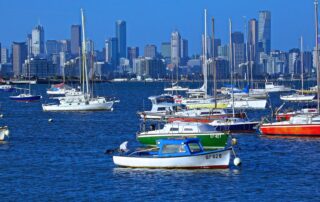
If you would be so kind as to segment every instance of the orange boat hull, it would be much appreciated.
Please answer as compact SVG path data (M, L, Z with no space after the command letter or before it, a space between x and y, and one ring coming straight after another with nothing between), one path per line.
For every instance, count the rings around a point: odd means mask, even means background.
M287 124L285 125L261 125L260 130L260 132L264 135L278 135L297 136L316 136L320 137L320 125L318 124Z

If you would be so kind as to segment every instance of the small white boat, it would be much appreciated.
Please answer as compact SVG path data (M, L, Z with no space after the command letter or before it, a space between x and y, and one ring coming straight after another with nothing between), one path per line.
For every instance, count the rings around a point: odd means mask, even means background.
M7 126L2 126L4 127L0 127L0 141L2 141L6 138L4 137L9 137L9 130Z
M289 95L284 95L282 96L281 94L280 98L281 100L288 101L312 101L315 97L315 95L312 95L308 94L310 95L298 94L293 94Z
M232 147L226 149L209 151L204 151L199 139L194 138L170 140L158 140L157 143L158 150L156 151L149 149L131 152L132 153L127 152L123 154L113 156L113 160L114 164L121 167L142 168L150 168L173 169L207 169L211 168L220 169L224 169L229 167L229 164L231 155Z
M291 91L292 89L288 87L286 87L283 85L276 85L272 83L274 82L266 82L265 85L265 91L268 92L284 92Z

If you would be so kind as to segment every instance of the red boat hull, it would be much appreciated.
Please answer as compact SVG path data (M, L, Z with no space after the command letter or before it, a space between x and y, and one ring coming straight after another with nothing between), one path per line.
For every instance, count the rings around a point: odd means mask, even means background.
M315 136L320 137L320 124L287 124L283 125L261 125L260 128L260 132L264 135L275 135L298 136Z

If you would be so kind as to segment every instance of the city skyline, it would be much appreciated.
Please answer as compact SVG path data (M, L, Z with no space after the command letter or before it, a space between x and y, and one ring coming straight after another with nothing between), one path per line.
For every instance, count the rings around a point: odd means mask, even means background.
M3 47L10 48L13 41L21 42L26 40L26 35L39 23L44 27L45 33L45 40L55 39L62 40L70 38L70 28L71 24L80 24L79 13L80 6L85 9L87 17L87 26L88 38L93 40L96 44L96 49L103 49L105 40L111 37L115 37L115 32L114 23L118 20L122 20L126 21L127 27L127 47L138 46L143 51L145 44L154 44L159 48L162 42L169 42L171 33L175 30L178 30L182 37L188 40L190 54L201 54L201 36L203 32L203 9L208 8L208 18L215 17L215 37L222 39L223 43L226 43L228 39L228 28L227 21L229 17L233 20L234 27L233 31L244 31L244 15L247 21L252 18L259 19L259 11L264 10L270 10L272 17L272 33L271 50L277 49L286 50L299 46L299 37L302 35L305 39L305 50L311 50L314 44L314 24L313 1L290 1L286 0L279 2L272 0L267 2L262 0L254 2L247 0L240 2L232 2L232 6L230 0L223 2L200 1L196 4L189 1L177 1L173 2L169 1L155 2L151 3L145 0L141 0L133 2L127 1L98 1L93 4L84 1L72 2L72 3L59 0L54 2L42 1L42 4L36 4L37 0L33 0L26 2L19 2L22 5L17 8L15 6L18 1L14 0L9 2L0 2L0 8L6 8L2 13L1 23L9 32L0 32L0 41ZM12 16L9 21L4 16L8 15L15 8L17 9L16 16ZM141 19L137 18L135 13L139 13ZM172 7L176 8L176 12L172 13ZM298 10L311 11L302 13ZM286 6L286 11L280 11Z

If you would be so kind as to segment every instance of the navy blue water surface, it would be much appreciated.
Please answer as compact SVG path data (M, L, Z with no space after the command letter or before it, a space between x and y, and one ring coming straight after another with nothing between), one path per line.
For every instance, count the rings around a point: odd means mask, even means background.
M115 104L114 112L60 113L46 113L41 111L41 103L18 103L10 101L6 93L1 93L1 111L4 115L0 125L8 125L11 131L9 140L0 144L0 201L7 201L145 201L149 200L156 201L257 201L302 201L306 200L315 201L320 199L320 138L276 138L262 137L257 134L237 135L239 142L238 154L241 158L243 163L241 167L231 167L225 170L157 170L116 168L112 162L112 157L104 154L104 150L115 148L124 141L129 140L129 146L136 146L135 134L139 129L139 122L136 112L140 110L151 108L147 96L161 94L165 83L111 83L97 84L99 95L110 95L119 98L122 102ZM270 112L266 110L257 112L250 112L251 117L259 120ZM43 95L48 85L37 85L32 88ZM273 95L272 102L279 104L275 97L280 95ZM49 118L53 118L53 122L48 122Z

